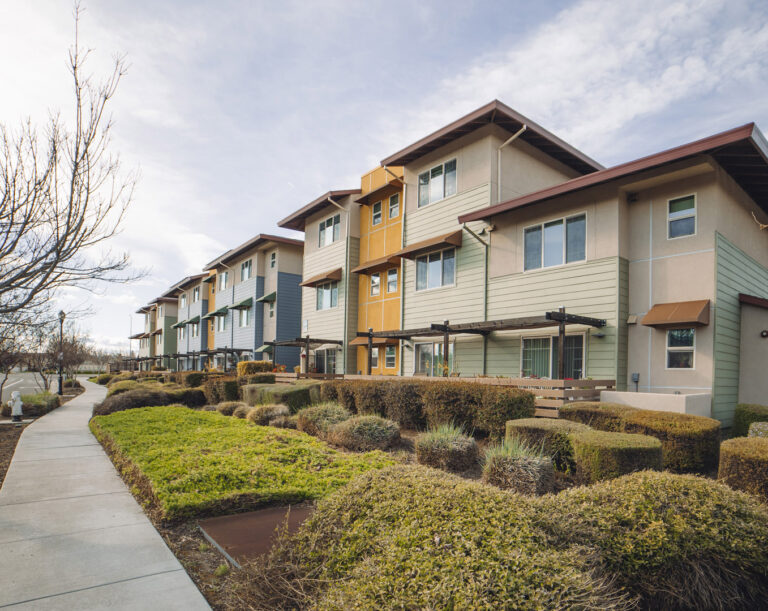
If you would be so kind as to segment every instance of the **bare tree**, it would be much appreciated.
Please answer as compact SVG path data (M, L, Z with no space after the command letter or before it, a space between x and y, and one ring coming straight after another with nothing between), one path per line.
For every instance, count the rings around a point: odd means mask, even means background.
M22 338L24 355L24 360L30 370L37 374L36 378L39 388L44 391L49 391L51 381L50 374L57 364L56 360L49 350L51 339L54 335L58 338L58 322L48 321L46 323L29 329Z
M23 364L23 355L21 350L21 346L16 336L0 336L0 397L2 397L3 389L12 371Z
M759 221L756 216L754 212L752 212L752 215L754 220L758 225L760 229L760 230L764 230L768 229L768 224L764 224Z
M70 324L68 329L61 338L57 334L49 339L47 351L49 362L57 367L61 364L62 370L66 378L74 378L79 368L87 359L89 354L88 345L89 340L87 336L82 334L74 325Z
M92 290L96 282L126 282L143 274L130 273L128 253L113 255L104 244L117 233L132 197L136 176L123 174L118 156L110 152L112 121L106 109L127 69L124 58L116 57L112 74L100 83L82 71L90 51L79 48L78 27L81 10L78 3L75 7L75 43L69 54L69 67L73 80L75 100L74 126L68 130L57 113L52 115L44 130L36 130L29 121L16 131L0 124L0 316L47 303L58 288L75 286Z

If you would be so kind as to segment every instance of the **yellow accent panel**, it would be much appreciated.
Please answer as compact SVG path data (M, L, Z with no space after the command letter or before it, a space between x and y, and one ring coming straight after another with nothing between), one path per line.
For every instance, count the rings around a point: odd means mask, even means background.
M385 231L386 235L386 250L387 254L394 252L396 252L402 248L402 243L401 222L396 222L393 218L393 221L387 224Z
M394 181L392 174L402 178L404 172L402 166L389 166L386 170L384 167L378 166L361 177L361 188L363 196Z
M385 368L386 360L386 350L385 346L379 346L378 364L377 367L372 367L371 375L396 375L399 371L399 365L400 351L397 346L395 350L395 367L389 368ZM363 374L367 373L367 346L358 346L356 358L356 370Z
M400 316L400 300L397 299L384 302L383 307L383 316L382 320L383 330L395 330L399 328Z

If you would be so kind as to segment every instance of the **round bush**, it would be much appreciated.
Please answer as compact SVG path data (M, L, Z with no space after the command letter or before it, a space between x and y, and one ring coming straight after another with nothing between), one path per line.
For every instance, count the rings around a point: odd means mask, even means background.
M351 417L351 413L339 405L334 403L327 403L302 409L297 414L297 429L311 435L318 436L324 436L332 426L345 420Z
M578 402L565 405L559 409L559 417L563 419L584 424L602 431L623 432L623 417L630 412L637 411L637 408L613 403L591 402Z
M615 585L639 598L639 607L645 609L763 609L768 596L768 510L755 499L705 478L661 472L644 471L588 486L569 489L555 496L544 496L539 499L539 515L555 538L563 544L583 545L597 552L607 577L615 580Z
M270 419L268 425L278 428L297 429L297 415L285 415L283 416L278 416Z
M662 443L654 437L643 435L592 430L576 432L571 435L571 440L578 479L586 483L591 483L647 469L661 470L662 462Z
M732 431L732 437L748 436L749 426L754 422L768 422L768 406L755 404L739 404L735 409Z
M242 419L246 419L250 412L252 408L247 405L241 405L234 409L232 416L236 418Z
M575 470L575 464L570 434L576 432L592 430L585 424L558 419L538 418L530 418L508 421L506 427L506 436L508 440L517 439L531 447L539 448L546 454L551 456L556 469L560 471L569 472Z
M541 452L515 440L506 440L501 443L490 447L485 451L482 478L482 482L507 490L529 495L538 495L551 492L554 486L554 470L551 458Z
M648 410L637 410L624 414L624 432L649 435L658 438L662 444L663 468L674 472L683 473L687 472L706 473L717 469L720 440L720 422L714 419L700 416Z
M720 459L718 473L718 479L733 488L754 494L768 502L768 438L756 437L737 437L723 442L720 449Z
M365 451L389 448L399 440L400 434L398 425L391 421L374 415L355 416L333 426L328 432L327 437L328 441L344 448L355 451Z
M124 380L116 382L109 385L109 389L107 395L107 397L117 395L121 393L136 389L141 387L141 385L138 381L134 380Z
M144 407L168 405L173 402L167 392L142 388L136 389L108 397L100 403L94 406L93 415L105 415L124 410Z
M478 460L478 447L474 438L465 435L462 428L451 425L438 425L417 436L415 443L415 450L417 463L445 470L459 472L465 471L476 465Z
M761 437L768 438L768 422L754 422L750 424L748 435L750 437Z
M96 383L102 385L106 385L113 379L114 375L109 373L103 373L96 376Z
M216 408L219 413L226 416L232 416L234 412L237 408L244 407L250 407L245 403L237 401L226 401L218 403Z
M275 418L289 416L290 412L287 406L283 405L264 405L253 407L247 415L247 419L251 422L258 425L265 426L269 424L271 420Z

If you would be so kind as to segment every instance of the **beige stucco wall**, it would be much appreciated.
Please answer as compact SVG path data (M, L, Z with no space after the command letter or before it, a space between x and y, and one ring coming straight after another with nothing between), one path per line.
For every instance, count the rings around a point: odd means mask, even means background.
M281 272L301 275L303 267L303 248L284 245L277 246L277 270ZM274 249L269 249L265 254L265 258L267 269L269 269L269 253Z
M742 303L741 310L741 326L740 337L741 341L739 383L739 403L754 403L768 406L768 377L765 372L768 364L768 338L761 337L761 332L768 329L768 310Z

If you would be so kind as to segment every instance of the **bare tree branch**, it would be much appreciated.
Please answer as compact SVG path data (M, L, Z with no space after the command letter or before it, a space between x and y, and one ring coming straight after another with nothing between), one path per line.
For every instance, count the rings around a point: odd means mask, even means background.
M754 212L752 212L752 215L754 220L758 225L761 231L762 230L768 229L768 224L764 224L759 221L756 216Z

